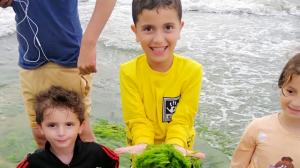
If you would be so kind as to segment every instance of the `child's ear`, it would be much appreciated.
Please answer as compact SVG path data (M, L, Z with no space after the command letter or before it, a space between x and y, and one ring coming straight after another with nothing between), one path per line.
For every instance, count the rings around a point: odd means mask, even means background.
M184 25L184 21L181 21L180 26L180 31L182 29Z
M41 125L39 124L37 124L37 127L41 134L44 135L44 132Z
M81 124L79 128L78 133L81 134L84 128L85 126L86 128L86 121L84 120Z
M136 38L136 42L139 42L139 40L137 36L137 32L135 24L132 24L131 27L132 32L135 33Z
M178 39L180 39L180 37L181 31L184 25L184 21L181 21L180 26L180 33Z

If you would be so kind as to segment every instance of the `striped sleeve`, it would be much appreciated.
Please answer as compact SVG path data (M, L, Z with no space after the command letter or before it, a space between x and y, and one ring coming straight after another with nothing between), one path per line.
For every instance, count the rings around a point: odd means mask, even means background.
M114 152L110 149L102 145L100 145L100 147L104 153L104 154L103 158L100 159L104 162L102 162L105 167L115 168L119 168L119 156Z
M19 163L16 168L29 168L29 161L28 163L27 157Z

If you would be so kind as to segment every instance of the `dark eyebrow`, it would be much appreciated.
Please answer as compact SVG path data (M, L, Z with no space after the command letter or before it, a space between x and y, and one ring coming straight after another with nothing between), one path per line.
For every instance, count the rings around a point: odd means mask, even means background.
M142 28L149 27L153 27L153 26L149 24L144 24L146 25L141 25Z
M171 22L167 22L169 23L165 23L164 25L175 25L175 23Z
M56 124L56 122L50 122L46 123L46 125L49 125Z

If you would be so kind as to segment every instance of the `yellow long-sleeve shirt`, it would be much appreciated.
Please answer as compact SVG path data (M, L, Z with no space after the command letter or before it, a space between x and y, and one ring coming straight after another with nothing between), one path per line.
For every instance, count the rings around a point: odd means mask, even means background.
M191 149L193 144L195 131L194 130L194 122L195 116L198 110L199 96L202 80L202 65L188 58L175 54L171 68L166 72L158 72L151 69L147 62L146 56L143 54L134 59L121 65L120 70L120 77L121 97L123 116L126 124L128 141L130 145L143 143L148 144L158 144L162 143L179 145Z

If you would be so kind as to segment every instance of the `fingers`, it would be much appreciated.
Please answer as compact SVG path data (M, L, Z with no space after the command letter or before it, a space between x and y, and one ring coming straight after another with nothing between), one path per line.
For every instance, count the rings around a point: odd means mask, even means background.
M0 7L7 8L5 7L11 6L11 4L13 0L0 0Z
M138 154L142 152L143 152L147 145L145 144L138 144L138 145L123 147L118 148L114 150L115 153L120 154L128 153L131 154Z
M201 152L195 152L197 153L190 151L192 153L187 154L187 156L190 156L201 160L205 158L205 154Z
M0 6L3 7L4 7L4 4L5 6L8 2L8 0L0 0Z
M8 2L8 0L0 0L0 5L2 6Z
M189 150L177 145L174 145L176 149L180 152L185 156L189 156L199 159L203 159L205 158L205 154L201 152L197 152Z
M79 69L79 73L82 75L87 75L91 73L96 73L97 72L96 67L95 65L90 65L86 66L82 66L78 67Z
M121 147L114 150L114 152L118 154L122 154L130 152L129 151L128 147Z
M185 156L187 155L187 150L184 148L178 145L174 145L175 149L176 149L180 152Z

